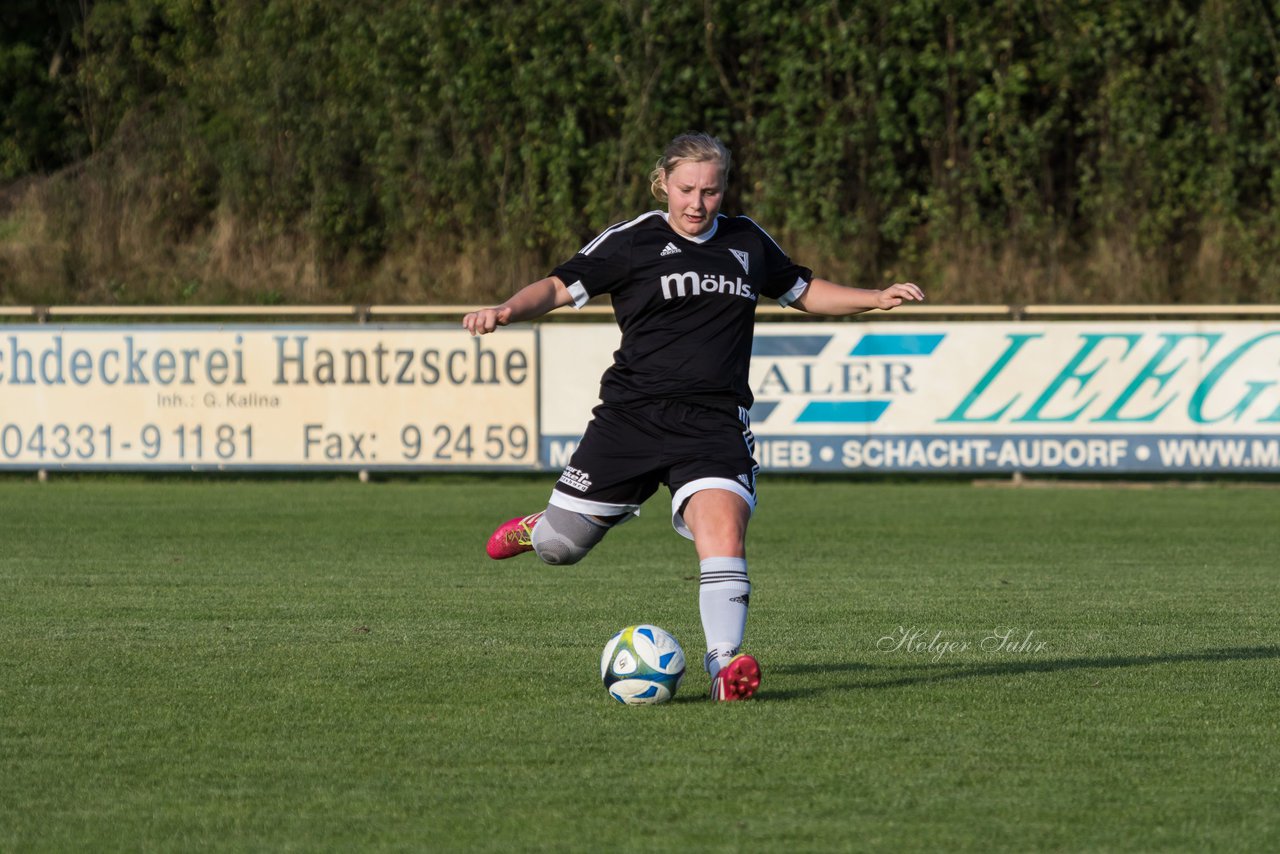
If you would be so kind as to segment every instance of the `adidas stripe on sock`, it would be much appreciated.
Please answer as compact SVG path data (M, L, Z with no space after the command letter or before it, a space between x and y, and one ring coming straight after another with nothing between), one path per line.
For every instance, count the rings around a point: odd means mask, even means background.
M700 610L708 651L703 664L713 679L718 672L740 649L744 635L751 588L745 558L729 557L714 557L701 560Z

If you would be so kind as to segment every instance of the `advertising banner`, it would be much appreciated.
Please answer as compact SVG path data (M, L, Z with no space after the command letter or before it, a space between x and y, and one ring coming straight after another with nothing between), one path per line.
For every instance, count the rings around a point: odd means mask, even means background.
M1274 323L1224 322L896 323L758 324L750 379L755 402L750 412L761 468L807 472L1280 473L1280 326ZM564 465L587 421L601 373L609 364L619 336L615 327L561 326L543 328L546 375L542 400L542 459L552 468Z
M0 325L0 469L255 469L280 470L561 469L567 462L598 400L600 374L611 364L620 334L612 323L529 325L474 339L456 327L316 324L306 325ZM767 470L813 472L1187 474L1280 472L1280 324L1260 322L1000 322L892 323L762 323L757 325L750 382L755 402L750 412L760 464Z
M0 326L0 467L35 469L339 469L534 468L537 464L536 402L539 372L535 329L504 330L502 334L474 339L462 330L415 326L318 324L309 326L239 325Z

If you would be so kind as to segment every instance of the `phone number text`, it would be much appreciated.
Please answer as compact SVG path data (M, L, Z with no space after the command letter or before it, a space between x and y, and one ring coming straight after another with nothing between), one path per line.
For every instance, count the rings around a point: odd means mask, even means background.
M253 424L145 424L138 426L104 423L0 424L0 463L31 464L246 464L350 466L374 465L419 466L518 464L531 462L536 454L529 427L519 424L469 423L410 423L380 430L358 431L317 422L255 431Z
M78 424L20 425L11 423L0 425L0 459L18 462L107 462L125 459L129 460L194 462L205 461L251 461L254 455L253 426L228 424L160 426L148 423L135 430L125 431L112 425Z

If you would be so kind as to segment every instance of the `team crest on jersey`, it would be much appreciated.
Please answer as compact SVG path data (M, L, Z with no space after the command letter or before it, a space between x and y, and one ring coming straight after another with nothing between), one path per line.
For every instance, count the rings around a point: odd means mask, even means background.
M729 250L740 263L745 273L749 274L749 253L743 250L731 249Z

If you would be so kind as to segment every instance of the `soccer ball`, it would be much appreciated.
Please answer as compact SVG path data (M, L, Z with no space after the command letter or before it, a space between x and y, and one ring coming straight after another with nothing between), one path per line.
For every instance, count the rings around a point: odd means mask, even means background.
M671 634L654 625L642 624L625 628L613 636L605 646L601 660L601 674L604 686L610 695L619 702L633 705L656 704L667 701L675 695L685 671L685 656L679 644Z

